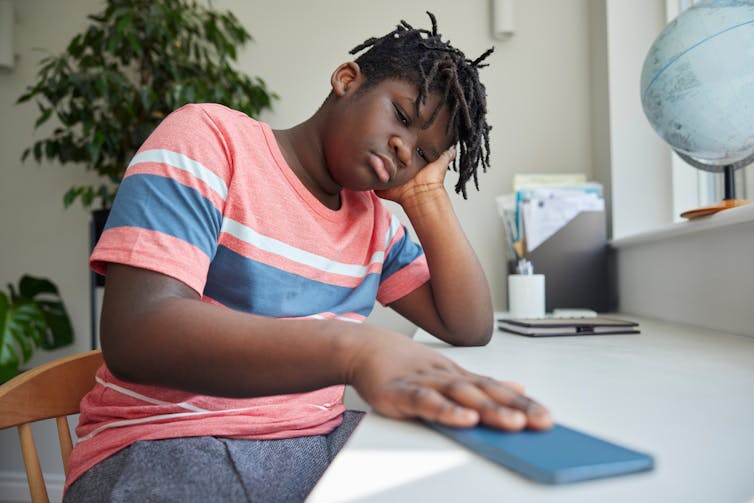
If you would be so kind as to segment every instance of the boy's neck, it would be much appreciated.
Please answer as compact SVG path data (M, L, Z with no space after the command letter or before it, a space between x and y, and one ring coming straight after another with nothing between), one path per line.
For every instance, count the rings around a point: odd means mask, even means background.
M336 210L340 208L340 192L341 188L331 177L327 168L322 147L322 142L318 133L317 114L306 121L289 129L273 131L280 149L286 162L302 183L322 204L331 209Z

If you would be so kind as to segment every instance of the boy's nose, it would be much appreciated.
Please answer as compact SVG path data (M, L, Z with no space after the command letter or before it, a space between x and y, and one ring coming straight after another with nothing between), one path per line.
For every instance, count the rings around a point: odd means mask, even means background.
M400 137L401 136L393 135L389 141L389 146L400 163L405 166L409 166L411 163L413 158L412 154L413 150L410 144L407 140Z

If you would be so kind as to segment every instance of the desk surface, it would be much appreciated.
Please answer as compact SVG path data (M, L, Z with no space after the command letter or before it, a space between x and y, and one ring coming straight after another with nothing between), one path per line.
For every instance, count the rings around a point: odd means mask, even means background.
M532 338L497 332L488 346L481 348L454 348L420 331L415 339L436 349L468 369L502 379L518 381L526 385L528 394L549 406L557 422L654 455L656 468L651 472L561 486L539 485L476 455L416 422L391 420L369 412L311 494L309 502L443 501L649 502L653 501L754 502L754 338L727 334L694 327L622 316L640 322L641 335Z

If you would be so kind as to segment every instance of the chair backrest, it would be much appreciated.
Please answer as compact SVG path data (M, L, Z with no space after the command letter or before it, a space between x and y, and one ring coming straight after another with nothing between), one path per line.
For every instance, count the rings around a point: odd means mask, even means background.
M96 372L104 360L99 349L72 356L58 359L26 371L0 386L0 429L16 426L19 432L22 453L32 501L36 503L49 501L47 492L29 423L45 419L56 419L64 471L67 476L69 455L72 449L72 441L67 419L68 415L78 413L81 399L94 385Z

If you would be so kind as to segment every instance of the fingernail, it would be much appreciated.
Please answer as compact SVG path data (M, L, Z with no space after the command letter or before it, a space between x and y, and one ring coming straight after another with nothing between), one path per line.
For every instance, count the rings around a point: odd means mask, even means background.
M509 418L512 420L517 422L526 421L526 418L523 412L505 407L501 407L497 409L503 417Z
M457 415L462 421L470 423L474 423L478 422L479 418L479 414L475 410L469 409L462 407L457 407Z

